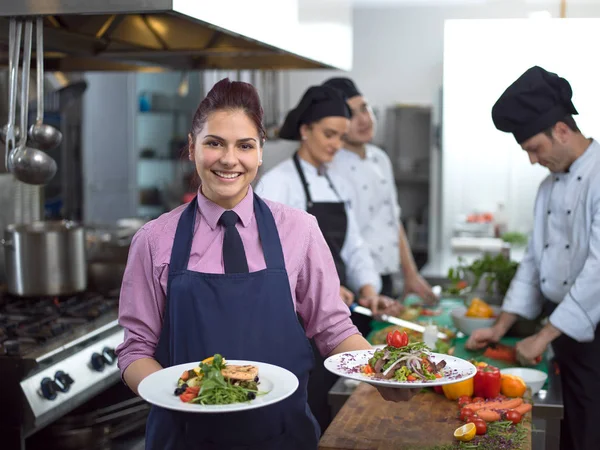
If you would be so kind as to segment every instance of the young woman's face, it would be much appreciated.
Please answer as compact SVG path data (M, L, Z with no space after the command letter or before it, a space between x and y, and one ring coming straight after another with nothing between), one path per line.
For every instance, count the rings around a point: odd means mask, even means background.
M313 165L318 167L322 164L330 162L343 144L342 138L348 130L349 124L349 119L342 117L333 117L326 117L310 125L302 125L301 130L302 142L301 155L304 159Z
M203 128L195 138L189 135L190 159L194 161L201 181L201 193L210 200L226 209L231 209L239 203L246 195L250 184L255 178L259 167L262 163L262 143L256 126L242 109L215 111L209 115Z

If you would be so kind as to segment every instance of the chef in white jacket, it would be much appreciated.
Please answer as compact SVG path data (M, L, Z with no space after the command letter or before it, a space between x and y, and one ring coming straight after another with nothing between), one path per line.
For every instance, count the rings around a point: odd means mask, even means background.
M565 413L561 429L561 450L600 450L600 431L598 406L600 402L600 331L597 326L600 319L600 146L597 141L585 137L578 128L572 116L578 113L571 100L572 90L568 81L535 65L505 90L492 109L493 122L499 130L512 133L521 147L527 152L532 164L538 163L551 171L540 187L535 204L534 230L527 252L507 293L502 306L503 311L493 328L476 330L466 343L469 348L481 348L491 342L497 342L520 316L534 320L544 311L550 314L548 323L537 333L519 342L516 347L519 360L531 364L551 343L560 367Z
M344 180L328 173L327 165L341 146L343 136L348 130L350 112L343 94L333 88L322 86L312 86L304 94L297 106L288 113L279 133L280 138L299 142L299 147L292 159L283 161L263 175L256 186L255 192L261 197L307 211L316 217L320 229L332 253L341 285L341 295L348 304L352 304L356 292L362 305L371 307L374 312L384 312L395 315L400 312L400 304L388 298L380 296L381 282L368 249L361 237L351 206L348 201L348 188ZM337 378L324 369L322 356L315 350L316 366L309 379L308 390L308 402L322 429L326 429L332 420L327 395ZM353 313L352 320L364 336L370 331L370 318Z
M344 137L344 146L335 156L330 165L331 172L345 179L351 189L352 205L356 215L360 231L368 246L382 281L382 294L389 296L397 296L393 284L393 275L401 269L404 279L404 295L412 293L417 294L427 303L435 303L437 299L431 287L419 273L400 217L401 212L397 196L396 184L391 161L386 152L371 143L374 136L375 119L369 103L350 78L337 77L326 80L323 84L338 89L345 95L352 114L349 130Z

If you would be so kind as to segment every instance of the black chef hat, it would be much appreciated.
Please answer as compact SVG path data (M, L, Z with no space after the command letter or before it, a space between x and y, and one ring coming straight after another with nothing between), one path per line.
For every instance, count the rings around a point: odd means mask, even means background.
M521 75L514 83L509 86L496 102L492 109L492 117L495 127L502 131L512 133L519 144L539 133L551 127L569 115L579 114L571 101L572 95L572 90L568 81L538 66L534 66Z
M314 123L326 117L341 117L350 118L350 111L343 94L336 89L326 86L311 86L305 93L297 106L287 114L286 118L279 132L279 137L283 139L292 140L300 140L300 129L301 125Z
M337 78L332 78L324 82L323 85L335 88L343 92L347 99L357 96L362 95L358 90L356 86L352 80L348 78L339 77Z

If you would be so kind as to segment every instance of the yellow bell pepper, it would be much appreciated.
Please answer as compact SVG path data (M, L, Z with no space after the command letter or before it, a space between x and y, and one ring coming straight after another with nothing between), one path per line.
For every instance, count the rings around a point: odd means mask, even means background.
M452 400L456 400L462 396L467 396L472 397L474 390L473 379L472 378L455 383L444 385L442 387L444 394L448 399Z
M485 302L478 298L473 298L466 314L467 317L482 318L489 318L493 317L494 313L493 309Z

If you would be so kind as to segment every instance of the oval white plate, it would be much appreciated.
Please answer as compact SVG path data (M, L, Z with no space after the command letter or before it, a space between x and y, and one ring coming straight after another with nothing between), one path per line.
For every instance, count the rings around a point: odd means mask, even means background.
M178 396L174 395L178 379L184 371L197 367L199 363L189 363L168 367L154 373L143 379L138 388L139 395L149 403L164 408L177 411L195 413L222 413L242 411L259 408L276 403L285 399L293 394L299 386L299 382L296 376L286 369L270 364L260 362L241 360L226 360L229 365L253 365L258 367L259 391L268 392L248 402L223 405L203 405L182 402Z
M373 356L375 349L348 352L334 355L326 359L324 363L327 370L339 376L367 383L378 386L397 388L418 388L439 386L454 383L474 377L476 373L476 367L468 361L448 355L435 353L430 353L430 359L436 363L442 360L446 360L446 367L442 370L444 377L435 380L407 382L401 382L393 380L376 379L361 372L361 368L367 364L369 359Z

